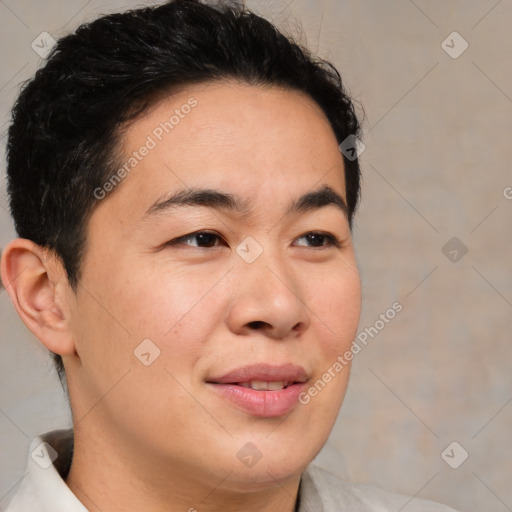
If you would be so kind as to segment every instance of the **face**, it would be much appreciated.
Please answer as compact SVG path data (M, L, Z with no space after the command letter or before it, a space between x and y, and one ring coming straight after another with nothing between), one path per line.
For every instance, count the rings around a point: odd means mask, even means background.
M76 355L64 357L76 429L109 439L112 452L126 461L165 471L175 467L199 480L219 482L230 471L229 486L267 485L271 478L287 478L301 473L322 447L334 423L347 386L348 368L336 374L306 405L297 400L300 394L312 387L348 348L355 336L360 312L360 284L348 221L343 205L346 198L343 162L333 131L318 105L299 92L229 83L195 85L155 104L150 111L127 128L121 147L127 165L113 193L100 200L88 224L88 244L77 295L69 294Z

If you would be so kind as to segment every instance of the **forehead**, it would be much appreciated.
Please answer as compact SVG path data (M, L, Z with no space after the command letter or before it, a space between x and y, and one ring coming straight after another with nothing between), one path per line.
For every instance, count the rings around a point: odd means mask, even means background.
M114 188L118 189L99 206L103 209L113 208L141 215L159 195L183 188L206 186L246 197L253 204L257 197L269 199L273 190L275 199L282 195L283 202L289 203L294 187L302 192L318 184L321 179L345 195L343 162L334 133L323 111L310 97L301 92L274 87L252 86L235 82L197 84L161 98L140 118L127 127L120 146L122 177Z

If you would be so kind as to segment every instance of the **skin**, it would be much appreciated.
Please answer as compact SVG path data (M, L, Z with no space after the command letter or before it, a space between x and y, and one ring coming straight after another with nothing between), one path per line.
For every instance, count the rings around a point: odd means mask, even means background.
M347 387L349 368L345 368L307 405L297 404L288 415L274 418L253 417L220 397L206 386L207 379L254 362L303 365L309 376L308 388L350 347L357 330L361 302L359 277L346 213L332 204L304 212L286 214L289 202L326 184L346 200L343 160L331 127L318 105L302 93L230 82L195 85L161 100L126 129L120 148L126 157L142 145L156 127L192 96L199 103L94 210L87 227L87 248L77 293L70 288L60 260L28 240L16 239L5 249L1 272L16 309L26 324L48 349L63 355L75 427L75 455L66 483L90 511L244 510L249 511L293 511L301 473L320 450L331 431ZM215 207L181 206L144 216L156 200L185 187L205 187L230 193L248 202L245 214ZM151 339L161 354L147 367L133 355L143 339ZM264 251L253 263L246 263L235 250L250 235ZM263 455L252 468L241 463L236 453L250 441ZM220 236L201 248L197 237L180 238L203 229ZM305 234L321 231L339 239L339 248L320 236L315 244ZM181 238L172 246L164 243Z

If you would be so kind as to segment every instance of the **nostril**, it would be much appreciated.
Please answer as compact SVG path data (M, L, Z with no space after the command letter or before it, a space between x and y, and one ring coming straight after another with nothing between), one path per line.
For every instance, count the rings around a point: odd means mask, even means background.
M248 326L253 329L260 329L266 326L270 326L271 325L267 323L262 321L253 321L248 323Z
M304 330L305 326L303 322L298 322L293 328L294 331L302 332Z

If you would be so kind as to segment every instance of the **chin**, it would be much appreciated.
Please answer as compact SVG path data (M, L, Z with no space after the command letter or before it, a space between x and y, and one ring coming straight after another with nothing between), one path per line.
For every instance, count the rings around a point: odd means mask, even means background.
M232 468L233 472L229 478L230 482L235 485L241 490L246 489L256 490L265 488L274 487L277 485L285 485L290 482L299 477L308 465L314 458L316 454L307 449L305 444L298 450L297 442L290 444L282 443L280 450L268 444L266 448L262 448L259 460L255 460L258 455L255 451L255 457L250 461L250 454L245 461L242 459L239 464L235 464ZM247 452L251 452L248 448Z
M278 461L273 462L265 466L261 462L251 468L235 468L225 483L226 486L229 490L239 492L251 492L285 486L290 483L298 479L307 466L309 462L298 464L283 463Z

